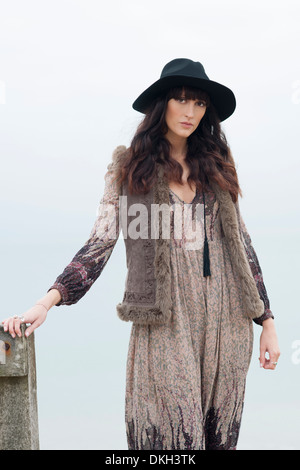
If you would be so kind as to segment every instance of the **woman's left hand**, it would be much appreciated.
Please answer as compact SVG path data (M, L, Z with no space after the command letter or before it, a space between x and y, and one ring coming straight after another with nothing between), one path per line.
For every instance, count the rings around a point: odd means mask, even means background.
M275 370L279 359L280 353L276 331L274 321L271 317L263 322L263 330L261 334L260 341L260 355L259 359L261 368ZM267 352L269 354L269 358L265 357Z

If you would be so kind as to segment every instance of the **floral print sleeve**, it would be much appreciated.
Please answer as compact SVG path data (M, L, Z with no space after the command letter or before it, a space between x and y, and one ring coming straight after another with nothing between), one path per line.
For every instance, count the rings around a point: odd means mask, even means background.
M238 202L235 204L237 212L240 232L242 240L246 253L253 276L255 280L259 295L261 299L264 303L265 309L263 315L253 320L253 321L261 326L263 321L269 318L274 318L274 317L270 309L270 304L265 285L264 284L262 272L257 256L252 244L252 241L246 227L243 219L240 212L239 204Z
M112 181L114 174L112 169L112 165L108 165L108 170L104 177L105 181L105 187L104 194L101 200L98 208L97 217L91 232L89 238L84 245L77 253L61 274L57 278L54 284L47 290L56 289L61 293L61 301L55 306L75 304L83 297L100 275L110 257L119 236L119 196L116 183Z

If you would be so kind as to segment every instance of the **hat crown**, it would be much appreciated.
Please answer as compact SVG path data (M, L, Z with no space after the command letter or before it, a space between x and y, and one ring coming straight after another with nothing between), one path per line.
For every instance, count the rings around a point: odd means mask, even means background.
M189 59L179 58L180 59L175 59L166 64L162 70L160 78L163 78L169 76L176 76L180 75L210 80L205 72L203 65L199 62L195 62Z

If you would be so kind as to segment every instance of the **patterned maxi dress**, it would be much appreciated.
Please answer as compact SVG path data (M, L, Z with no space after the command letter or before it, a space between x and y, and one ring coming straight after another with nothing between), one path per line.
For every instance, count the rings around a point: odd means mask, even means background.
M173 313L171 324L158 326L132 324L127 361L125 407L125 415L128 449L167 450L234 450L237 444L243 407L246 377L252 353L253 337L253 322L244 315L238 277L232 267L220 221L218 202L212 190L205 193L206 228L209 245L211 276L203 277L204 210L202 193L197 192L191 204L186 204L170 188L171 232L171 264ZM105 188L95 223L89 238L50 288L59 289L62 299L58 306L75 304L85 294L100 275L110 256L117 240L115 230L119 204L118 194L115 184L112 180L113 172L109 169L105 176ZM254 321L260 325L265 318L273 318L260 267L247 230L236 204L242 238L252 272L261 298L265 306L264 315ZM190 227L186 226L181 239L174 235L174 224L181 211L177 209L193 210ZM196 223L202 236L195 243L191 243ZM107 204L112 204L114 208L109 219L102 209ZM194 210L197 203L200 211Z

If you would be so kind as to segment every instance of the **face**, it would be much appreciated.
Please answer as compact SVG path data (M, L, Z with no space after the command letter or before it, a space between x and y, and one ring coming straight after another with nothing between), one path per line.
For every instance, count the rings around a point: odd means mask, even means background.
M204 115L206 111L206 104L205 100L199 100L185 99L184 92L179 99L172 98L168 102L165 119L168 129L166 136L171 140L175 137L187 138L195 131Z

